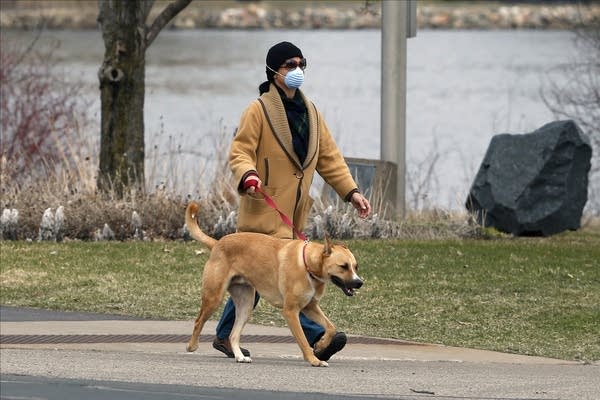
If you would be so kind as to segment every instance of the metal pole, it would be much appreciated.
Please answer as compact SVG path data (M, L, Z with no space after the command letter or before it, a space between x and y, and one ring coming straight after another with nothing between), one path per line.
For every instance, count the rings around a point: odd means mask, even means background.
M382 50L381 91L381 137L380 152L382 160L395 163L397 167L396 212L401 218L405 216L405 184L406 162L406 91L407 15L408 3L404 1L382 0L382 37L381 46Z

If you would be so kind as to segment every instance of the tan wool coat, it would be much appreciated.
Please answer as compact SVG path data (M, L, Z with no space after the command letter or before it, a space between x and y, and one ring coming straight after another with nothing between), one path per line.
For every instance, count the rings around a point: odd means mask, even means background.
M241 187L242 180L248 172L255 171L262 182L262 190L274 199L280 210L288 216L300 231L304 229L313 201L309 194L315 171L321 175L327 184L331 185L340 197L345 198L357 186L321 114L312 103L301 93L308 110L309 128L308 154L302 166L293 148L291 133L282 100L277 89L271 84L270 90L251 103L243 113L239 126L230 149L229 164L234 176L234 182L238 182L241 196L238 218L238 231L259 232L281 238L294 238L292 229L283 223L278 213L267 205L261 195L245 195Z

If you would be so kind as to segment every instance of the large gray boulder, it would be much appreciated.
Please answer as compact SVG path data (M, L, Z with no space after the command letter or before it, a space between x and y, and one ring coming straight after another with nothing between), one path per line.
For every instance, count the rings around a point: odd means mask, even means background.
M504 232L520 236L547 236L567 230L579 229L582 212L587 200L588 179L592 149L588 138L572 120L549 123L529 134L501 134L493 137L475 179L466 202L466 208L474 214L481 225L494 227Z

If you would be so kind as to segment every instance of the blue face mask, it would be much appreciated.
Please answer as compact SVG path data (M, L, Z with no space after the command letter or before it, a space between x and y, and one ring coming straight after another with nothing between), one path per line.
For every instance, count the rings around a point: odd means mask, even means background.
M304 74L301 68L297 67L297 68L288 72L285 76L285 77L284 81L287 87L291 89L297 89L303 84L304 78Z

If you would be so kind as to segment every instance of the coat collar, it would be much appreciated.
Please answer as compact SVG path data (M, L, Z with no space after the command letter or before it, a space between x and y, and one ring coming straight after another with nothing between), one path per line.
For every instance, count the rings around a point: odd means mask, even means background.
M261 103L268 122L279 144L290 159L299 169L303 170L315 159L319 140L318 121L318 117L316 109L310 100L301 91L300 94L307 107L309 122L309 139L307 156L303 166L300 161L293 148L292 136L287 119L286 113L279 92L273 83L269 91L260 96L259 100Z

